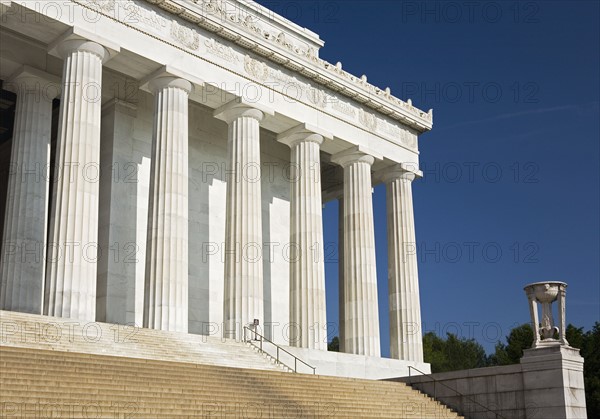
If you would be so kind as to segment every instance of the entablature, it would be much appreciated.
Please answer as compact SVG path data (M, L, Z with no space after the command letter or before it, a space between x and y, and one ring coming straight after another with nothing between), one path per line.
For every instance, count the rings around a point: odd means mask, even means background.
M133 2L126 0L114 3L110 0L72 0L70 4L97 12L100 18L93 22L82 18L79 12L72 19L64 12L59 24L49 16L42 19L31 18L32 22L23 24L16 15L8 18L8 29L39 40L40 48L63 36L66 31L95 31L108 37L110 42L118 42L122 50L104 66L138 82L140 88L147 77L167 65L174 74L194 74L203 80L205 85L190 96L191 100L213 109L237 97L244 96L235 85L257 86L261 91L263 104L275 108L276 116L263 122L265 128L277 134L303 122L321 126L335 135L335 141L326 141L322 149L332 154L354 145L363 145L377 150L392 162L418 161L418 136L421 131L412 126L395 120L381 112L371 110L367 106L299 73L267 60L239 45L216 36L199 27L193 28L186 22L144 1ZM129 4L137 7L128 11L136 14L136 19L109 9L116 4ZM32 8L32 1L12 1L26 8ZM133 92L133 86L127 84L124 91Z
M400 99L393 96L389 88L382 89L369 83L366 76L357 77L343 70L341 63L333 64L318 57L318 47L324 44L317 35L309 31L312 36L299 39L298 35L299 31L308 31L259 5L255 1L223 0L195 0L191 3L185 0L143 0L149 3L153 3L191 23L202 27L293 71L297 72L321 85L325 86L380 113L422 132L431 130L433 122L433 110L425 112ZM274 32L273 20L281 24L276 30L282 30L278 33ZM112 2L117 0L102 0ZM91 0L97 2L101 0Z
M316 34L291 22L261 6L253 1L223 0L71 0L87 7L94 8L110 17L123 20L124 15L129 22L124 23L142 24L163 28L170 26L172 35L181 38L188 49L197 50L201 41L194 26L208 31L278 65L297 73L350 99L390 118L421 132L431 130L433 123L433 110L426 112L414 107L410 101L406 102L393 96L389 88L382 89L367 82L366 76L357 77L342 69L341 63L333 64L319 58L318 51L324 44ZM180 18L184 22L170 21L150 8L156 5L170 16ZM213 49L221 49L220 40L214 40Z

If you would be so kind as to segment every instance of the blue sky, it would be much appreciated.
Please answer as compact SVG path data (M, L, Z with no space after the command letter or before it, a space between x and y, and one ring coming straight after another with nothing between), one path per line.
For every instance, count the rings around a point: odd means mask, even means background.
M384 89L387 85L401 99L411 98L422 109L434 108L434 129L420 138L421 164L426 177L413 185L419 261L422 316L425 331L451 332L480 341L488 351L516 325L530 320L523 285L534 281L555 280L567 282L567 321L587 329L600 319L599 209L599 89L600 13L597 1L520 1L442 2L404 1L261 1L262 5L318 33L326 43L320 57L334 63L341 60L345 69L356 75L366 74L370 82ZM382 351L383 356L389 355L385 205L385 188L378 186L374 195ZM337 321L337 263L327 263L328 320ZM331 202L325 209L325 241L337 242L337 203Z

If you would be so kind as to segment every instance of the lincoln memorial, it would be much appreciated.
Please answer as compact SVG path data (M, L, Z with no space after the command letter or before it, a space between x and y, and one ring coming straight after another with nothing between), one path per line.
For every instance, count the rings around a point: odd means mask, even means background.
M318 57L324 42L314 33L249 0L117 0L27 1L1 0L1 73L3 114L0 141L0 167L6 168L0 183L1 263L0 309L89 322L136 325L148 329L240 340L247 326L331 375L377 377L407 375L408 364L429 372L423 358L412 183L419 178L419 136L432 128L432 114L394 96L388 87L371 85L366 76L347 73L340 62L330 63ZM381 358L376 262L375 239L372 196L374 185L386 183L390 359ZM326 246L323 237L323 204L339 199L339 324L327 325L325 284ZM340 353L327 351L327 343L335 334L340 336ZM358 361L373 367L357 374L353 369Z

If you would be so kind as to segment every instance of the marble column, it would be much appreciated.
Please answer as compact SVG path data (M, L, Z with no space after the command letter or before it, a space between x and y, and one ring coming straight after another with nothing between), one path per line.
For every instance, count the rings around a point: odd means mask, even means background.
M47 240L47 217L49 185L50 146L52 117L52 100L57 96L59 85L55 77L33 68L25 66L21 69L4 84L4 88L14 92L17 96L8 184L3 237L2 235L3 253L0 259L0 309L38 314L42 314L42 309L45 269L44 251Z
M345 337L344 350L348 353L370 356L380 356L380 347L376 266L372 193L371 167L374 162L374 157L357 149L352 149L332 156L332 161L342 166L344 170L344 299L345 313L344 317Z
M45 290L45 315L95 321L96 295L99 176L102 68L103 60L109 56L108 51L98 43L72 39L61 42L56 51L64 60L62 97L60 110L49 239L47 254L47 282Z
M244 327L252 323L255 318L264 323L263 282L261 194L260 139L260 123L265 115L264 111L250 105L237 101L233 101L216 110L214 114L216 118L223 120L228 124L228 143L225 246L224 253L225 265L224 269L223 334L225 338L241 338Z
M143 296L144 292L143 278L141 286L136 286L136 270L144 271L143 243L137 243L137 192L140 180L137 163L133 154L135 146L134 132L137 109L135 105L115 98L104 104L102 109L101 136L101 164L99 212L99 247L96 308L96 321L120 324L134 324L136 320L136 294ZM144 323L138 318L137 326L141 327ZM138 316L143 315L143 308Z
M339 345L339 352L345 352L345 305L344 282L344 248L343 250L344 242L344 201L342 195L338 200L338 259L338 289L339 329L338 333Z
M144 327L170 331L187 332L188 328L188 98L193 86L189 81L179 78L166 76L156 78L150 82L149 87L155 96L155 114L151 158L151 171L145 281Z
M290 200L290 294L289 294L291 334L289 342L290 346L323 350L327 350L325 285L322 212L320 150L324 137L315 129L303 124L278 135L277 140L291 147Z
M408 171L401 165L397 165L387 170L383 179L386 183L387 199L388 279L390 328L390 352L391 358L410 361L423 362L423 352L417 259L414 217L412 195L412 182L419 173Z

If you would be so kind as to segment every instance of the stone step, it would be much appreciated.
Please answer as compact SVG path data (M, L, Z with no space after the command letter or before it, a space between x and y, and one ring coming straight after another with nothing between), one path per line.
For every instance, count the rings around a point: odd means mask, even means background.
M177 361L270 370L287 370L285 367L257 352L246 343L214 337L153 330L96 322L87 323L69 319L12 312L0 311L0 321L2 325L2 345L10 346L95 354L108 354L136 358Z
M238 403L268 403L269 398L265 400L255 394L267 394L269 389L292 400L303 409L309 409L315 401L344 406L344 412L351 417L368 417L370 412L376 411L380 413L371 417L393 417L399 410L394 406L400 399L404 405L420 411L416 417L424 417L421 406L427 404L429 410L448 411L439 404L431 401L400 383L396 383L326 377L301 376L296 374L272 373L219 368L194 364L183 364L173 363L171 370L175 376L180 375L180 379L171 381L165 375L165 362L130 360L125 358L44 351L2 347L0 351L2 362L2 387L10 390L2 394L3 401L9 400L13 403L27 403L32 400L39 404L49 404L61 399L66 404L91 398L94 403L103 400L126 404L135 394L135 400L144 400L145 411L160 415L163 410L177 409L180 414L197 414L199 409L214 401L232 407L227 402L233 399ZM189 368L196 370L221 370L222 375L195 374L189 382L179 372ZM139 372L137 376L123 370L123 365L129 362L147 367L132 366ZM270 384L257 383L255 375L275 376ZM316 384L324 378L328 381L338 382L338 387L327 386L323 389ZM407 395L404 391L388 394L377 387L383 387L409 390ZM182 399L193 401L187 408L178 407ZM63 368L63 374L47 377L56 373L52 367ZM349 394L345 387L355 385L354 394ZM249 380L239 379L243 373L251 375ZM80 364L80 372L70 370L73 366ZM301 381L312 381L313 385L303 386ZM219 383L218 379L228 376L229 380ZM27 390L27 396L17 396L23 390ZM239 386L247 386L246 391L239 392ZM40 374L39 365L43 366L45 375ZM115 378L124 384L114 385ZM18 373L10 370L18 370L23 378L18 378ZM161 380L151 380L158 375ZM168 387L160 383L169 382Z
M84 408L100 409L92 417L127 417L127 408L136 410L132 417L151 418L248 417L250 409L255 409L256 416L277 418L288 417L399 418L457 418L456 414L438 402L402 383L293 373L247 343L210 337L143 329L135 330L135 342L114 335L115 328L121 333L122 326L99 323L73 325L66 319L0 311L0 417L54 417L43 410L57 406L71 410L57 417L85 417ZM85 339L85 330L97 330L98 339ZM70 331L70 334L55 335L57 330Z
M165 378L176 377L181 380L188 379L192 382L198 379L199 373L204 377L212 377L224 379L233 377L237 380L244 379L238 368L217 368L216 372L205 369L200 370L192 368L187 371L181 371L177 367L182 364L171 365L158 365L152 365L152 372L160 371ZM322 380L322 376L317 376L319 380L303 380L295 374L291 382L296 383L310 382L314 386L325 388L335 387L355 390L367 388L377 388L382 394L386 394L387 390L412 392L414 390L403 383L389 382L393 384L375 381L371 382L362 380L357 383L332 380ZM89 359L77 361L61 361L53 362L44 358L46 374L67 374L71 372L78 375L81 371L101 371L105 365L115 365L110 356L108 361L96 358L94 365L89 365ZM18 360L6 355L5 348L2 349L3 357L0 366L11 366L17 368L24 373L28 373L28 366L34 357L24 357ZM141 365L121 363L119 371L114 374L126 376L133 373L139 376L145 373L148 367ZM251 376L251 379L257 377L283 384L291 380L286 380L286 375L271 377L260 376L253 371L251 375L246 372L242 373Z

